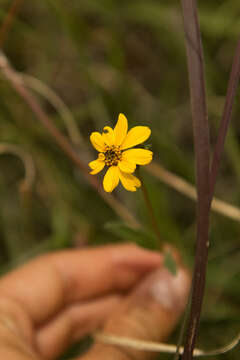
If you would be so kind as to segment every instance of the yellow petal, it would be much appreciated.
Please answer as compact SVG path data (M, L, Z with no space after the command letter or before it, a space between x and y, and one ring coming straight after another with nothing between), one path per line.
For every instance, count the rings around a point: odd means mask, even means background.
M109 146L110 146L114 145L115 141L114 132L112 128L108 126L107 126L103 128L104 132L102 133L102 137L104 141L105 144Z
M89 173L93 175L94 175L101 171L104 167L105 166L105 162L97 159L97 160L92 161L89 163L89 167L93 170Z
M132 162L127 161L129 160L122 159L122 160L118 162L118 167L119 167L121 171L128 173L133 173L135 171L136 167L136 165Z
M153 152L149 150L138 148L140 149L133 149L127 150L122 153L122 156L123 160L134 163L138 165L144 165L149 164L152 160Z
M107 192L112 192L117 185L118 185L119 181L119 171L117 166L111 166L107 171L104 177L103 184L104 190Z
M105 155L103 153L99 153L98 156L98 160L103 161L105 160Z
M122 184L126 190L131 191L135 191L138 189L135 189L141 186L141 182L138 178L131 174L125 173L120 170L119 171L119 176Z
M115 141L115 145L121 145L125 138L127 134L128 127L128 123L127 118L123 115L125 114L120 113L118 117L118 120L116 125L114 129Z
M121 149L126 149L132 147L141 143L148 139L151 133L151 129L145 126L136 126L129 130L126 137L121 146Z
M90 140L93 146L96 150L100 152L104 152L105 150L105 146L104 141L101 134L98 132L93 132L90 137Z

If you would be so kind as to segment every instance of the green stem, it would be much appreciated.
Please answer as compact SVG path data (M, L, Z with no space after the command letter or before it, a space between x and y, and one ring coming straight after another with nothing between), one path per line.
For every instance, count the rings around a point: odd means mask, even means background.
M162 239L161 235L157 221L151 201L149 195L148 191L146 187L143 179L140 173L139 168L138 171L138 176L142 183L141 188L146 207L148 211L149 217L151 221L152 225L152 227L160 243L161 245L162 243Z
M187 324L187 320L189 316L191 303L192 288L192 286L189 294L187 303L182 319L182 323L180 329L179 337L178 338L176 352L174 356L173 360L179 360L180 354L180 350L184 337L185 329Z

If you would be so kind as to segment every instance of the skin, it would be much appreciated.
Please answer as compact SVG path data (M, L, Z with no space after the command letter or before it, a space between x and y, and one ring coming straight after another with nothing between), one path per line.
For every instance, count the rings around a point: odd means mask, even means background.
M141 249L133 244L106 246L88 249L63 251L42 256L36 259L3 277L0 281L0 359L17 360L38 360L55 359L73 343L85 335L93 332L101 326L107 331L118 335L129 336L139 336L144 339L162 340L171 332L183 310L187 296L190 280L187 271L183 270L184 276L177 285L163 266L163 258L161 254ZM119 360L126 359L132 359L133 353L120 350L115 347L96 343L88 353L81 358L82 360L113 359ZM153 287L159 282L165 286L169 286L173 290L167 293L168 300ZM139 313L136 319L136 308L140 312L144 312L148 325L139 322ZM165 333L157 330L153 333L146 331L154 326L155 329L164 329ZM134 357L142 359L145 353L134 353ZM171 305L166 307L166 302Z

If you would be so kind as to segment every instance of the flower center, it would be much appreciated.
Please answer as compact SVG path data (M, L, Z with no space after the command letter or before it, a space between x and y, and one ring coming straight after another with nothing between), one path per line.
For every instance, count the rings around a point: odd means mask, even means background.
M120 161L122 157L122 152L119 148L119 146L111 145L113 146L108 146L106 147L106 151L104 152L105 160L104 160L106 165L109 166L117 166L119 160Z

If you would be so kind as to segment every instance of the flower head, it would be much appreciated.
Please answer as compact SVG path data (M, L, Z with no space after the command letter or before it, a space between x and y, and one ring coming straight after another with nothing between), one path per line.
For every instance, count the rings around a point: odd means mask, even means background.
M140 180L132 174L135 170L137 165L145 165L150 163L153 155L152 151L140 148L129 149L143 142L149 138L151 131L147 126L138 126L134 127L128 131L128 122L126 117L120 112L117 123L114 129L108 126L104 127L102 135L98 132L93 132L90 137L90 140L95 149L99 152L97 159L88 163L91 170L90 174L94 175L101 171L104 168L105 164L108 168L104 177L103 184L104 190L111 193L121 180L121 182L125 189L129 191L136 191L137 188L141 186Z

